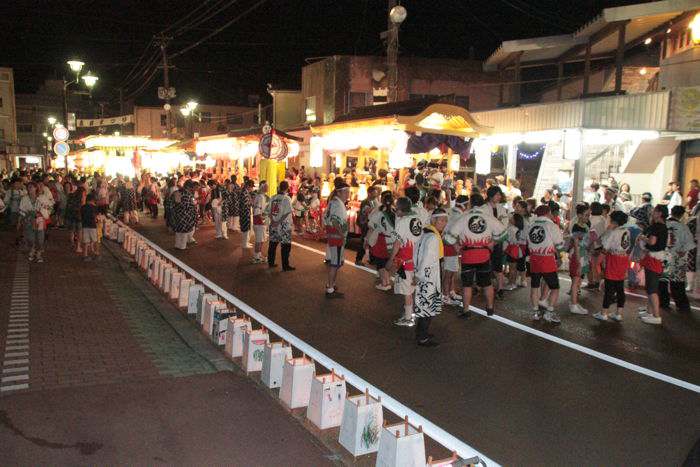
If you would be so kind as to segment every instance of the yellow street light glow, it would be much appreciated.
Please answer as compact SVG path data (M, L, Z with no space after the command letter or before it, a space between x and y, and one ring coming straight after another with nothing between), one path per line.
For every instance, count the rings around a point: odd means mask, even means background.
M191 110L186 106L184 106L180 108L180 111L184 117L188 117L191 113Z
M72 71L76 73L79 73L82 69L85 64L85 63L81 61L76 59L72 59L72 60L67 61L67 63Z
M198 106L198 104L196 101L192 100L187 102L186 106L190 111L194 111Z
M47 119L47 120L50 125L54 125L56 122L58 120L54 117L53 116L49 116Z
M93 75L89 70L82 78L88 88L93 88L98 80L99 79L98 77Z

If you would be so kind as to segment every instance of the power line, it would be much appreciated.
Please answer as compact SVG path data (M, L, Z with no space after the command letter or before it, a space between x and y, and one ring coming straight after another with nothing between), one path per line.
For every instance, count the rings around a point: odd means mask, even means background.
M558 29L562 31L567 32L565 28L558 22L554 21L550 21L544 17L534 14L523 8L510 2L509 0L501 0L501 2L514 9L521 12L526 15L530 17L540 21L542 23L547 24Z
M175 53L170 56L171 59L181 55L197 47L210 38L217 34L218 34L260 6L268 0L260 0L247 9L222 26L218 28L211 33L205 36L201 39L193 44Z
M189 30L192 29L205 22L214 16L220 13L229 8L239 0L230 0L227 2L223 1L214 6L209 10L188 24L182 27L176 32L172 33L172 37L176 37L183 34Z
M488 23L484 21L471 11L468 6L461 2L461 0L457 0L455 3L460 9L468 15L479 25L495 37L500 41L502 41L502 38L499 33L496 32Z

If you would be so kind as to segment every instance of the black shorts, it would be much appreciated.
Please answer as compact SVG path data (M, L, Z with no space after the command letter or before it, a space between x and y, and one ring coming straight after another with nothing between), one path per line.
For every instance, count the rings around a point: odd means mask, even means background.
M370 264L376 266L377 270L384 269L388 261L388 258L379 258L371 254L370 255Z
M492 280L493 274L491 266L491 261L477 264L461 264L462 271L461 274L462 285L466 288L471 287L475 284L480 287L487 287L492 285Z
M541 279L543 278L549 289L554 290L559 289L559 281L557 272L538 273L530 272L531 284L531 288L540 288Z
M503 271L504 254L503 245L502 243L496 243L491 254L491 267L494 272L499 273Z
M644 271L645 283L645 287L647 294L659 294L659 284L660 274L645 268Z
M514 258L507 254L508 262L512 264L516 264L516 270L520 272L525 272L526 270L526 257L516 258Z

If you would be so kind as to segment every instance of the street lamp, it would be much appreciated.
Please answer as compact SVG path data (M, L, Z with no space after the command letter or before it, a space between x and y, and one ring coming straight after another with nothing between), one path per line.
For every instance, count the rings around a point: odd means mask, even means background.
M95 85L99 78L98 77L93 75L89 70L82 78L86 86L90 89L92 89Z
M85 63L79 60L75 59L67 61L67 63L72 71L77 74L79 74L85 64Z
M191 125L191 119L187 117L196 116L195 110L198 106L197 102L193 100L189 100L185 105L180 107L180 111L183 116L185 120L185 125L187 134L187 127Z
M71 81L67 81L64 77L63 82L63 105L64 121L67 127L69 126L68 97L69 91L68 87L74 84L79 84L81 79L81 72L86 63L76 58L74 58L66 62L72 72L75 73L75 79ZM98 78L89 71L82 77L83 82L90 92L98 80ZM52 126L56 123L56 119L50 116L49 122ZM67 153L64 158L65 168L67 172L68 166Z
M49 124L49 125L53 126L57 121L55 117L51 116L49 116L47 120Z

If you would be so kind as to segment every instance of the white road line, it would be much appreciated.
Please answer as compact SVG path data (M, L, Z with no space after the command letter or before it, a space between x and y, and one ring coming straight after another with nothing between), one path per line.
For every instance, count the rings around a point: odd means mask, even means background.
M638 298L647 299L647 297L648 296L639 294L625 290L626 295ZM571 282L570 278L564 275L558 275L561 279L566 281ZM700 311L700 307L698 306L690 305L690 308L697 311ZM675 302L671 300L671 303L675 304Z
M541 331L503 317L498 315L488 316L485 310L470 306L471 310L479 314L492 319L501 323L563 346L580 352L596 358L644 375L700 394L700 386L659 372L654 371L609 355L575 343ZM325 256L325 252L318 250L296 242L291 242L295 245L303 249ZM346 259L344 263L354 267L371 273L377 275L376 271L370 269L366 267L357 265L353 262Z
M26 375L21 375L9 376L0 378L0 382L4 383L8 382L25 381L29 379L29 375L25 374Z
M18 253L12 289L10 295L10 313L7 328L7 336L3 361L2 377L0 377L0 391L11 391L29 388L29 338L29 266ZM4 383L14 383L26 380L25 383L8 385Z
M29 388L29 384L25 383L24 384L20 384L8 386L4 386L0 387L0 392L9 392L9 391L25 389Z
M27 351L19 351L17 352L6 352L4 356L6 358L29 357L29 352Z
M17 359L15 360L7 360L3 361L3 366L12 365L18 365L27 364L29 363L29 359Z

